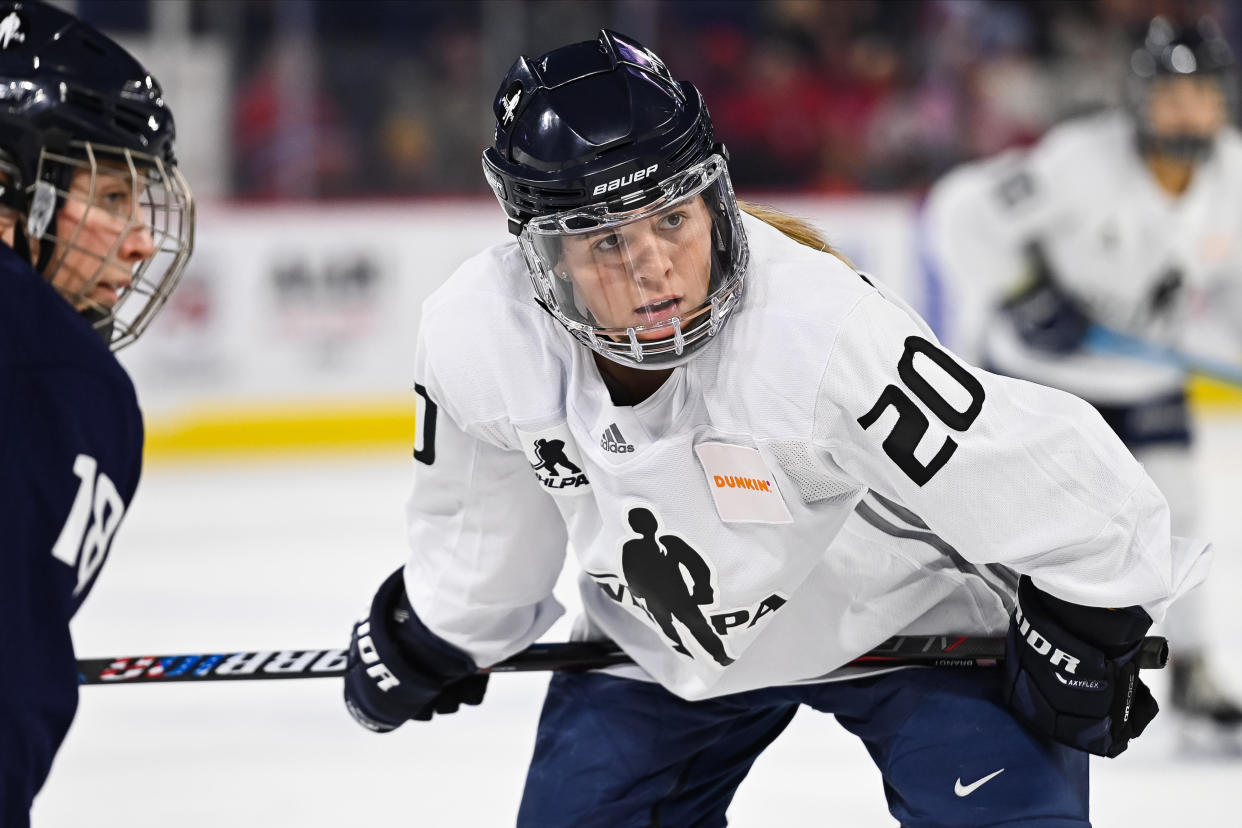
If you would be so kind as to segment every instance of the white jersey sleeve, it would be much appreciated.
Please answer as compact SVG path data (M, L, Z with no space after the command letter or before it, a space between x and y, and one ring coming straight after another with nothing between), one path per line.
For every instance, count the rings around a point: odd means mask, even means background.
M1158 619L1171 599L1203 578L1206 566L1205 544L1170 540L1169 510L1153 482L1091 406L1066 392L998 376L967 365L941 347L926 326L894 297L873 293L860 301L845 321L832 353L817 413L817 433L825 436L828 455L848 474L879 493L910 508L972 564L999 563L1030 575L1039 587L1066 600L1092 606L1142 605Z
M505 418L480 422L463 412L478 409L477 398L489 390L474 381L468 362L488 358L473 347L460 315L429 302L421 324L415 366L420 412L414 468L414 487L406 508L407 536L411 552L405 571L405 586L412 606L429 629L472 656L480 666L488 666L521 650L539 638L564 611L552 593L566 554L566 527L554 501L542 489Z

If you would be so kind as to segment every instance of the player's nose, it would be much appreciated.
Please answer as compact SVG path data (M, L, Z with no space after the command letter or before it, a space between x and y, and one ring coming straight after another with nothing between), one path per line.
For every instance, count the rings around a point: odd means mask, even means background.
M148 225L141 224L129 230L118 252L118 258L131 266L151 258L156 254L156 247L152 231Z
M627 250L635 280L641 282L648 282L666 278L671 268L671 257L668 243L660 239L657 234L648 229L644 228L627 237Z

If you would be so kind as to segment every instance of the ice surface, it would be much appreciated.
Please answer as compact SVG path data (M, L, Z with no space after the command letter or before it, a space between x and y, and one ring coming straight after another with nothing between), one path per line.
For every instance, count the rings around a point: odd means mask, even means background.
M484 706L377 737L353 724L341 706L339 679L83 688L80 712L33 812L36 828L207 826L500 826L513 824L547 675L494 676ZM408 454L382 457L150 467L97 588L73 625L80 656L340 647L381 579L405 559L401 512L408 486ZM891 826L878 775L862 747L829 717L804 709L781 738L760 758L729 811L733 826ZM1093 764L1093 818L1097 826L1240 825L1238 794L1242 763L1187 754L1170 715L1162 715L1122 759ZM1235 597L1242 580L1242 530L1236 518L1242 482L1242 421L1221 418L1205 423L1199 455L1209 535L1219 547L1209 586L1218 671L1242 689L1242 602ZM1159 698L1164 696L1165 676L1148 673ZM564 639L567 623L561 621L548 639Z

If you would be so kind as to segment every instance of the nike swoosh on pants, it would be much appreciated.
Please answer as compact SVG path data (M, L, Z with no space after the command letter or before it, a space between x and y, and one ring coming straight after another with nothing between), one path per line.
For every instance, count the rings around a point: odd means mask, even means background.
M1006 769L1002 768L968 785L963 785L960 777L956 780L954 788L955 794L959 797L963 797L968 796L987 782L1002 773Z

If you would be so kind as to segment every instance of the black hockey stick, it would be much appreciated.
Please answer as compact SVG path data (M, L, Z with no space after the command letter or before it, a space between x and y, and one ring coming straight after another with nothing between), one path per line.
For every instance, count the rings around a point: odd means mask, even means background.
M293 651L259 651L202 655L178 655L84 659L78 661L80 684L140 684L191 681L247 680L342 677L346 661L344 649ZM935 666L940 667L995 667L1004 659L1005 639L964 636L903 636L892 638L844 666L859 667ZM569 642L565 643L539 643L482 671L491 673L557 670L584 670L631 662L630 657L610 642ZM1137 658L1140 669L1158 669L1167 665L1168 647L1164 637L1147 637L1141 646Z

